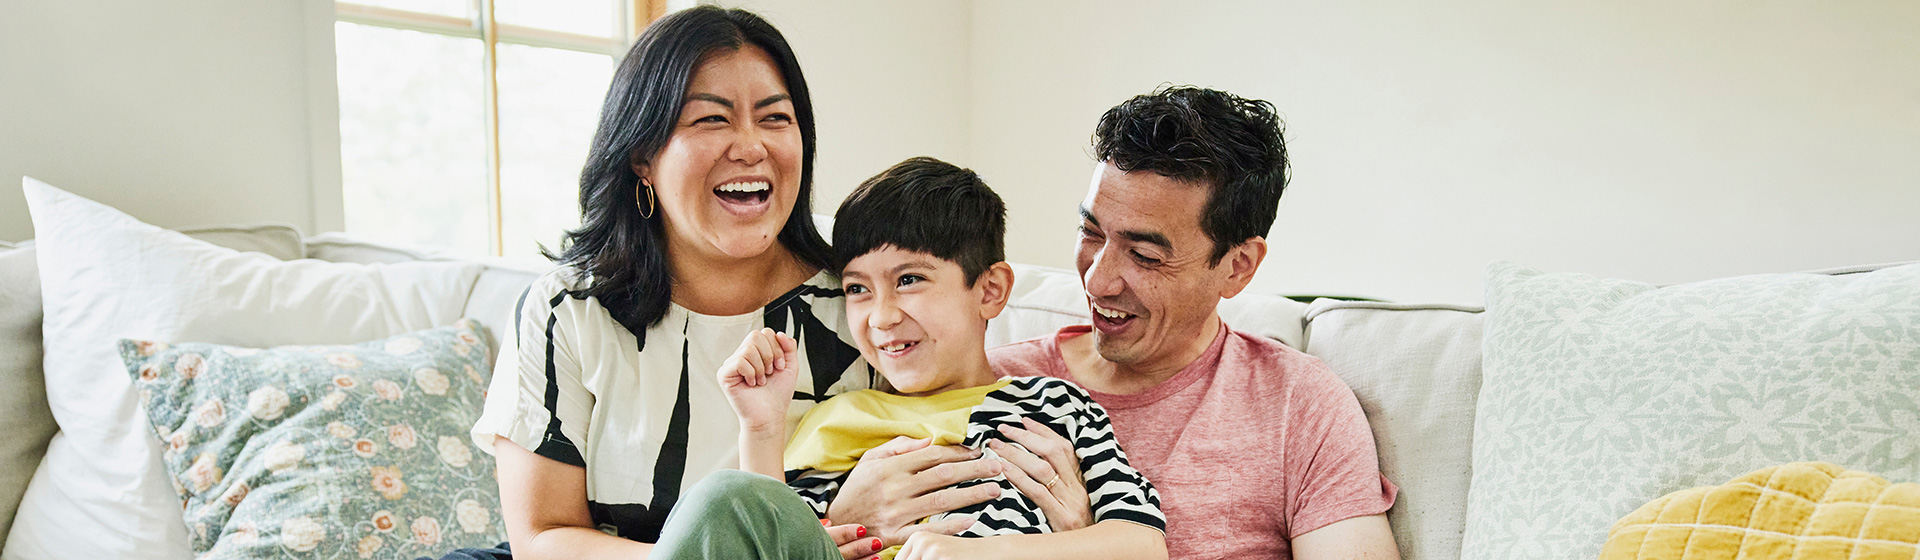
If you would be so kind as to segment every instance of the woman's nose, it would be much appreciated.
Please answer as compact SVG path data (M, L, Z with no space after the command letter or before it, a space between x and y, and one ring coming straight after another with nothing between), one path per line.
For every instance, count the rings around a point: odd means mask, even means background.
M756 126L749 125L745 126L729 150L728 157L732 160L745 165L756 165L767 157L768 151L765 143L766 135Z

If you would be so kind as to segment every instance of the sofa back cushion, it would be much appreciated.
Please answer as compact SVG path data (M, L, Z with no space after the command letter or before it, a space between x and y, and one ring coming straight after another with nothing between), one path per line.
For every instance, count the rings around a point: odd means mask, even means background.
M1375 437L1383 474L1401 489L1389 516L1401 554L1409 560L1458 560L1471 472L1472 424L1480 381L1481 312L1475 307L1354 302L1318 299L1306 311L1304 352L1322 359L1355 393L1368 418Z

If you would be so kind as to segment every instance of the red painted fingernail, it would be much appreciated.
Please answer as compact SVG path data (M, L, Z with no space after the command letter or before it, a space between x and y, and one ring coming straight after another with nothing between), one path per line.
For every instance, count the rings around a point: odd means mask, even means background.
M872 551L877 552L883 549L881 539L875 538L872 541Z
M827 526L831 526L831 522L830 519L821 519L820 521L823 527Z
M856 538L863 538L867 536L867 531L864 526L860 526L856 525Z

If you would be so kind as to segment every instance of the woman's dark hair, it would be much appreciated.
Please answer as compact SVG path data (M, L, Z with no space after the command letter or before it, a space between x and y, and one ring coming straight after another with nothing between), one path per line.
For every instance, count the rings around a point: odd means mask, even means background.
M975 172L931 157L915 157L898 164L863 182L842 204L835 215L835 223L859 226L834 228L834 270L840 273L851 259L888 246L904 250L923 252L959 265L969 287L993 264L1004 261L1005 203Z
M1099 121L1093 139L1095 156L1125 172L1148 171L1181 181L1199 183L1211 189L1201 219L1202 230L1216 243L1209 265L1217 265L1230 249L1249 239L1266 236L1275 219L1277 205L1289 178L1282 123L1269 102L1244 98L1222 91L1183 86L1163 87L1150 94L1137 96L1107 111Z
M619 322L637 336L663 319L669 306L672 287L663 218L657 213L643 219L639 206L646 196L635 191L639 178L632 169L633 160L648 161L666 146L677 124L695 69L708 57L752 45L765 51L778 67L794 109L803 144L802 170L796 204L776 240L803 262L823 269L830 266L831 252L810 218L815 146L814 116L808 89L796 57L780 32L759 16L747 11L703 5L673 13L653 22L637 41L615 72L580 181L581 227L567 233L560 254L545 253L554 262L577 268L589 278L589 285L575 296L594 297Z

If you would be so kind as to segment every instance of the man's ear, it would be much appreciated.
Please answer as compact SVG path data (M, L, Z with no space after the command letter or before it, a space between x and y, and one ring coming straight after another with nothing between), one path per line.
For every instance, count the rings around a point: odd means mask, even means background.
M1009 302L1014 280L1014 275L1010 265L1005 260L994 264L984 271L975 283L981 294L981 316L983 320L989 320L998 316Z
M1232 248L1222 259L1221 266L1228 267L1227 280L1222 286L1220 298L1232 298L1249 285L1268 250L1264 237L1252 237Z

